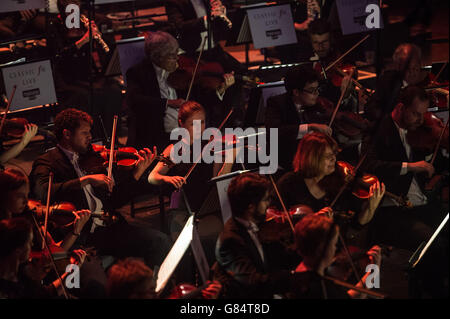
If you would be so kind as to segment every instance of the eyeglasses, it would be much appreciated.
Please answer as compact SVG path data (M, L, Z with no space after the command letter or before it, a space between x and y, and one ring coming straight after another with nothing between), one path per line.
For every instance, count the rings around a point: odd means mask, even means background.
M330 154L331 153L325 154L324 153L323 158L330 161L336 158L338 154L339 154L341 150L339 148L338 150Z
M304 92L311 94L319 94L319 87L314 87L316 88L312 88L309 90L303 89Z

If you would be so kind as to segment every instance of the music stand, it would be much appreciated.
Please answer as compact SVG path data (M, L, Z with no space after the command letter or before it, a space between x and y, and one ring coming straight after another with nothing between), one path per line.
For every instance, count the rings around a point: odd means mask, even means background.
M196 214L191 209L186 194L182 188L180 191L185 203L187 209L190 216L187 221L182 231L160 267L158 273L156 281L157 285L155 291L156 293L161 294L168 281L184 255L189 246L191 247L198 270L203 283L206 283L209 277L209 266L198 233L196 223Z
M422 259L429 248L435 239L439 234L445 225L448 221L449 217L449 213L447 213L447 214L436 230L428 241L429 242L422 242L417 249L413 254L409 260L409 264L410 270L412 270L416 268L416 267Z
M38 60L12 64L1 67L3 83L6 94L9 96L14 86L17 85L17 91L14 100L11 105L10 112L15 112L55 105L57 104L57 99L54 84L52 69L50 60L46 59Z

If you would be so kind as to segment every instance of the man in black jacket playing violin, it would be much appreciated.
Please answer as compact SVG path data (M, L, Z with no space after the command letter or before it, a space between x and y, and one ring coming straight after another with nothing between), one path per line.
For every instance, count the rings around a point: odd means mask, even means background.
M93 152L91 148L91 133L92 119L87 113L74 109L66 109L58 114L55 119L55 131L58 141L58 145L41 156L34 162L30 177L31 190L35 198L46 203L49 175L53 173L53 182L51 186L50 203L67 201L73 203L77 209L90 209L92 213L100 213L107 210L116 217L117 221L111 224L105 224L100 218L93 218L81 234L75 234L79 237L79 244L93 246L103 255L111 255L119 258L131 256L144 258L151 266L161 264L170 247L169 238L164 234L156 230L131 226L127 224L122 216L113 211L129 201L136 191L139 179L154 159L155 155L148 149L139 152L139 158L132 172L124 172L120 177L118 171L115 177L107 177L105 168L102 166L103 160L99 154Z

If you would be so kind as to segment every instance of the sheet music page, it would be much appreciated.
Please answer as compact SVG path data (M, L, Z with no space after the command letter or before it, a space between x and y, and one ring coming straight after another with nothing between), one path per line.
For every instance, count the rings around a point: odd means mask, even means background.
M169 253L164 260L159 270L157 280L155 292L158 293L164 288L177 266L187 249L191 243L193 235L193 216L190 216L183 229Z

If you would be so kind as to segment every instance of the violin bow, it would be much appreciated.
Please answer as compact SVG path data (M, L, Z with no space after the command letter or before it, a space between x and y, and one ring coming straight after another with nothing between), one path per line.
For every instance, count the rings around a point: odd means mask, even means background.
M187 95L185 100L188 101L189 99L192 88L194 81L198 68L201 58L202 54L203 54L206 41L206 37L205 36L202 40L201 47L196 63L193 73L188 90Z
M370 36L370 34L367 34L367 35L353 46L338 58L333 62L328 65L325 69L324 71L326 72L327 71L331 68L336 64L339 62L346 56L363 42L369 38Z
M290 225L292 232L295 233L294 226L290 215L286 208L286 207L283 200L273 179L272 175L269 175L270 180L277 195L278 199L279 199L282 206L283 210Z
M351 175L351 178L347 179L343 184L334 199L329 206L329 207L333 208L337 201L343 193L344 191L347 187L351 180L353 180L356 175L356 173L360 167L367 156L366 152L360 159L358 163L355 167ZM358 280L362 282L361 278L362 278L356 268L349 251L347 246L340 232L338 232L338 237L347 257L354 273L354 274Z
M330 128L334 121L341 104L344 96L349 86L350 82L351 81L348 81L345 86L345 88L346 89L342 90L340 97L334 110L328 126L329 126ZM355 69L353 68L350 74L350 78L352 78L353 74Z
M448 61L444 63L435 77L436 78L432 81L432 85L433 84L437 83L437 81L443 71L447 65L448 63Z
M33 221L38 232L42 240L43 246L42 250L46 250L49 256L52 266L53 269L56 274L57 278L60 280L61 286L65 299L68 300L69 298L66 288L57 268L56 265L54 258L46 241L46 235L43 234L36 219L34 214L31 214Z
M195 168L199 162L202 156L203 152L203 149L200 155L196 160L187 173L184 178L186 181L187 179ZM218 129L220 131L233 112L234 110L232 107L230 111L228 114L225 118L220 125ZM213 140L214 136L211 136L209 142L207 143L209 143Z
M433 164L436 158L438 150L439 150L440 144L441 142L446 129L448 127L449 123L449 119L448 117L445 125L442 129L438 140L434 150L432 158L430 162L430 164L434 165Z
M10 107L11 104L14 97L17 86L18 85L14 85L12 90L10 99L8 101L5 111L4 116L2 118L0 125L0 137L3 129L7 114L8 114Z
M337 285L345 287L371 296L378 299L385 299L386 297L384 294L378 293L365 288L358 287L354 285L348 283L329 276L322 276L323 279L330 281Z
M44 250L44 244L45 240L47 237L47 227L49 211L50 203L51 191L53 179L53 172L50 172L48 182L48 186L47 197L45 214L44 225L44 240L42 244L42 250Z
M108 167L107 176L110 178L112 178L112 168L114 156L114 152L115 142L116 132L118 117L116 114L114 117L113 124L113 128L112 133L110 150Z

